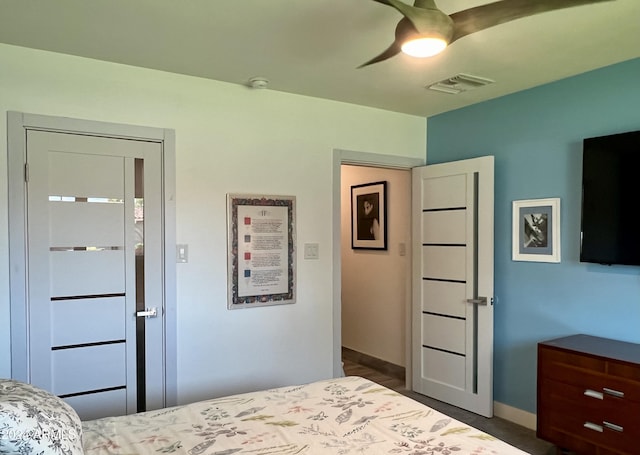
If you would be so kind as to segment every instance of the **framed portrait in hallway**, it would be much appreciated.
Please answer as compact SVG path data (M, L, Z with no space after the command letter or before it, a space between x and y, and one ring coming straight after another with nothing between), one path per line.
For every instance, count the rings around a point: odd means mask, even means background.
M387 214L386 199L387 181L381 181L379 182L369 183L351 186L351 225L352 249L366 249L387 250Z

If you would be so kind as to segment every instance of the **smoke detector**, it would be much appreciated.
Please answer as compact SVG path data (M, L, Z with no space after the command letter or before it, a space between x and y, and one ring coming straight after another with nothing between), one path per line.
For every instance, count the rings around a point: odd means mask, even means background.
M495 81L485 78L467 74L461 73L457 75L435 83L425 87L432 90L450 94L456 94L494 83Z
M263 89L267 88L269 82L267 78L261 77L252 77L248 82L250 87L256 89Z

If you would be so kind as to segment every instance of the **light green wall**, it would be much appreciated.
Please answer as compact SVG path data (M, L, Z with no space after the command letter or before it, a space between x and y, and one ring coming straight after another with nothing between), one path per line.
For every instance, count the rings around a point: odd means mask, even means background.
M69 117L175 129L176 138L177 243L189 244L189 263L177 265L178 394L181 402L217 395L331 377L333 373L333 350L332 247L333 205L332 158L334 148L423 159L426 147L426 119L418 117L266 90L253 90L242 86L0 44L0 110ZM247 193L294 195L297 199L297 245L307 242L319 243L320 260L304 260L299 247L297 258L297 300L296 304L231 311L227 310L226 193ZM0 177L6 183L0 186L0 250L4 259L0 264L0 377L10 375L9 281L6 177ZM6 176L6 120L0 123L0 175Z

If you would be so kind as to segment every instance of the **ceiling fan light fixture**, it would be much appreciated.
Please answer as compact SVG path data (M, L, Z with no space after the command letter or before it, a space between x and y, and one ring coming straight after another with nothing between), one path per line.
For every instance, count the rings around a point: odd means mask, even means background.
M431 57L436 55L443 51L446 48L448 43L443 38L431 36L418 35L402 43L401 48L402 52L413 57L422 58Z

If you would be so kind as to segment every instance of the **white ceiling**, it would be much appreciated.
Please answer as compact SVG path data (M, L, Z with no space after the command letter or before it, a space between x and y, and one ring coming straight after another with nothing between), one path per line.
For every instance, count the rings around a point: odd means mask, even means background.
M247 85L252 76L261 76L269 79L268 89L352 103L422 116L429 116L640 56L640 0L614 0L544 13L497 26L459 39L438 56L428 59L416 59L402 55L361 69L356 67L380 53L392 43L395 26L402 16L391 7L368 0L0 0L0 42ZM495 80L494 84L456 95L427 91L425 86L459 73L476 75ZM436 3L446 14L491 2L486 0L440 0Z

